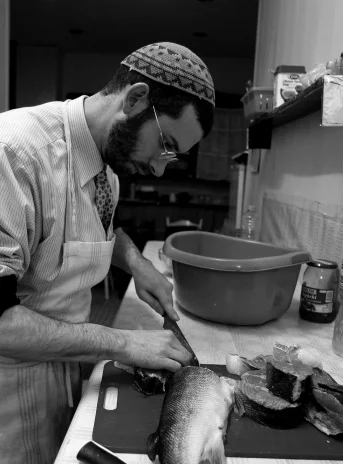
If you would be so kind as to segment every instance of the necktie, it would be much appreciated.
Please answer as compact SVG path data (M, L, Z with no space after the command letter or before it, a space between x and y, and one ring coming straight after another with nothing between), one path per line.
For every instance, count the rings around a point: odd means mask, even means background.
M96 191L95 198L97 209L105 231L107 231L111 221L114 206L112 192L111 187L108 180L106 170L108 165L104 165L103 169L95 177L95 183Z

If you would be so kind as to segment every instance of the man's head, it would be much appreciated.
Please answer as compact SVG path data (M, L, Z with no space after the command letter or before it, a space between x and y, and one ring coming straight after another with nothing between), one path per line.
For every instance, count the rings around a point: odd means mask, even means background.
M204 63L196 55L186 48L173 43L160 43L146 46L134 52L122 61L121 65L114 77L101 92L102 97L116 96L121 99L120 113L111 124L103 151L104 160L118 173L122 171L146 173L152 172L158 176L162 175L168 162L173 159L172 155L161 155L167 148L167 152L182 153L187 151L210 131L213 123L214 105L214 91L212 79Z

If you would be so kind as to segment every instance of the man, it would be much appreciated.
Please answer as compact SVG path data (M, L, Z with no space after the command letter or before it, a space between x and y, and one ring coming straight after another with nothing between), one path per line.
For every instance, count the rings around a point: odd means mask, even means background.
M138 296L160 314L167 313L177 321L172 304L172 285L139 252L127 235L119 228L113 233L112 218L118 195L118 179L115 174L124 171L162 175L168 162L175 161L178 153L186 151L208 133L213 123L214 92L212 79L204 63L188 49L172 43L161 43L143 47L127 57L112 80L99 94L65 102L53 102L35 107L18 109L0 115L0 296L0 464L51 464L55 458L71 419L72 407L76 405L80 384L79 362L113 359L129 365L176 371L189 360L189 354L170 331L118 330L88 323L91 300L91 287L107 276L111 260L133 276Z

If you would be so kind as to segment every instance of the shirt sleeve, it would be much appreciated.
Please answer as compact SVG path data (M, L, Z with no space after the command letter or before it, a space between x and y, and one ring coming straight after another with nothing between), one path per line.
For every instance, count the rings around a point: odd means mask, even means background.
M34 179L33 171L28 160L24 162L23 157L18 156L6 145L0 143L0 197L1 201L0 216L0 278L9 275L15 275L19 281L28 268L30 263L31 248L34 240L35 230L35 222Z

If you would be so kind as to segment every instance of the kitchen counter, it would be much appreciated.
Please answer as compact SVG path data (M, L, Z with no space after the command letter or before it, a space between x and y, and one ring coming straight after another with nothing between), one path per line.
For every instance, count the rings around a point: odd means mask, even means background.
M275 341L288 345L299 344L322 360L324 369L335 378L338 382L343 383L343 359L333 354L331 344L333 324L315 324L299 319L298 312L300 289L299 281L292 302L286 314L278 320L258 327L237 327L223 325L201 320L189 315L176 305L180 320L179 324L188 339L198 358L200 363L225 364L226 353L238 354L242 356L251 357L261 353L270 354ZM54 464L75 464L79 462L76 458L77 453L84 444L92 439L92 432L94 424L99 388L105 361L96 365L56 460ZM125 329L156 329L162 327L162 319L146 304L139 300L135 292L132 279L114 321L114 327ZM319 461L279 459L227 458L227 463L234 464L254 464L268 462L268 464L302 464L312 462L319 464L333 464L343 461ZM163 242L152 241L147 243L143 253L145 257L151 260L158 270L166 272L165 264L158 259L158 249L162 246ZM152 464L146 455L117 454L126 464Z

